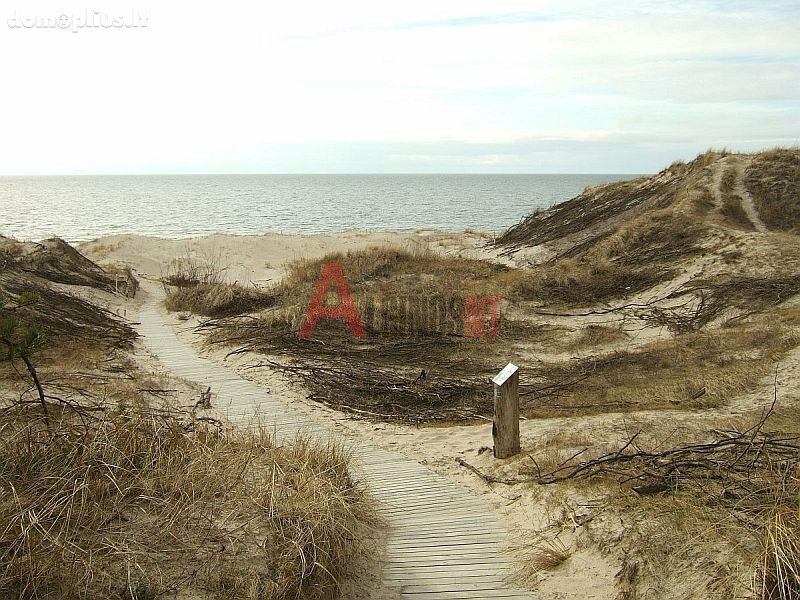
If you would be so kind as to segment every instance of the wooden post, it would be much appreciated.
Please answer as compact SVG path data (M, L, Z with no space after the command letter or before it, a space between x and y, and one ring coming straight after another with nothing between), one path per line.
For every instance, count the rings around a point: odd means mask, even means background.
M494 457L500 459L507 458L520 453L519 413L519 397L518 392L519 368L510 363L493 378L494 388L494 419L492 432L494 444Z

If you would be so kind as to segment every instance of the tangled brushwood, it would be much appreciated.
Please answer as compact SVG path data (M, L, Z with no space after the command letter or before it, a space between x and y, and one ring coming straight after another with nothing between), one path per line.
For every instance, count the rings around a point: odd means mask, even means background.
M379 364L343 360L329 366L323 366L303 361L295 361L291 364L281 364L269 361L270 365L302 381L309 393L309 398L335 408L367 417L411 423L465 422L493 412L492 398L488 384L488 377L449 376L440 372L429 374L425 369L409 374L398 373Z
M227 435L200 426L188 427L174 414L141 410L122 410L87 424L51 412L49 428L31 408L21 407L3 414L0 447L0 596L12 598L109 598L139 600L182 589L199 598L246 599L331 598L354 550L359 526L374 519L365 495L348 473L348 456L337 446L314 445L302 439L277 448L266 433Z
M756 424L743 431L733 430L717 431L714 438L706 442L690 444L665 450L651 451L637 445L638 433L633 435L619 450L585 461L577 462L580 452L547 472L542 472L535 460L529 472L539 484L550 484L571 479L610 478L630 487L641 496L670 491L679 491L700 495L712 501L729 505L743 511L761 510L766 506L793 501L792 491L797 468L800 463L800 435L763 431L767 415Z

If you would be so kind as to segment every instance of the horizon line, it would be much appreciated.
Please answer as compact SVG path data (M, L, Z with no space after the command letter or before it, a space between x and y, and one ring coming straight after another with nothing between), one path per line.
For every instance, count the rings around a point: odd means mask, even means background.
M43 173L9 174L0 173L0 178L49 177L126 177L185 176L390 176L451 175L458 176L469 175L482 176L515 175L594 175L634 176L651 175L655 173L619 172L579 172L574 172L229 172L180 172L160 173L156 172L146 173Z

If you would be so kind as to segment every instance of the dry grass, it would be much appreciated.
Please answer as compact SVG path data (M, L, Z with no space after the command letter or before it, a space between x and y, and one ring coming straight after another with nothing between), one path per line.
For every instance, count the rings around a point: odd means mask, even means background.
M602 258L590 259L563 259L550 266L528 272L516 271L506 277L501 283L509 296L553 305L574 307L591 305L624 297L656 284L667 274L648 267L642 267L614 264Z
M710 150L687 164L677 163L651 177L613 183L587 189L580 195L545 211L538 210L497 238L496 244L505 247L508 254L522 247L557 242L578 234L592 245L606 234L615 231L628 220L634 219L647 212L675 208L686 196L689 190L697 189L709 166L728 153L724 150L720 151ZM708 192L704 199L712 201L706 208L713 206L713 200ZM694 208L703 208L699 205Z
M51 342L61 342L81 340L102 340L104 345L115 345L121 348L130 347L137 334L130 325L108 311L69 293L53 288L47 281L35 276L25 275L13 270L0 273L0 316L5 316L3 309L5 301L30 295L36 300L14 311L14 317L23 322L35 323L44 333Z
M565 258L541 271L503 269L475 261L455 260L388 249L373 249L294 264L287 279L276 292L277 305L257 316L209 322L210 340L247 351L289 358L288 371L302 380L312 399L373 418L425 422L448 420L460 422L492 414L489 377L506 358L501 352L525 353L514 344L548 344L556 334L547 325L501 318L498 339L472 340L463 338L464 294L475 288L495 291L519 304L521 286L539 283L531 295L546 295L579 304L628 289L606 273L623 273L637 254L652 257L676 244L679 255L698 252L696 231L683 219L662 211L632 223L593 248L591 256L603 255L604 269ZM717 406L731 395L747 391L796 340L791 328L737 319L721 330L699 331L639 347L632 351L606 352L568 362L520 364L529 376L521 389L525 415L532 417L680 407L696 409ZM353 339L343 321L321 320L311 340L296 336L323 261L340 260L367 332L366 339ZM700 281L708 300L722 299L711 318L726 308L770 310L796 293L794 278ZM572 343L572 349L607 348L624 341L626 334L618 329L590 327ZM515 315L524 317L524 305Z
M165 300L165 307L172 312L187 312L210 317L221 317L253 312L272 306L275 301L273 295L253 287L245 287L241 285L218 282L216 283L203 283L175 288L170 290Z
M523 246L532 246L558 240L570 235L594 230L603 227L608 220L616 218L625 213L649 204L659 204L663 206L671 204L680 188L681 177L671 176L660 180L660 176L606 184L585 190L581 195L547 210L538 210L497 238L496 243L512 251Z
M535 472L537 478L542 475L553 471L563 464L570 462L571 457L587 449L594 449L597 441L587 432L560 432L547 436L537 444L535 449L525 449L532 464L531 472Z
M602 426L592 432L590 443L558 438L563 432L545 440L545 451L529 448L537 461L547 462L547 453L556 450L554 457L573 457L572 464L589 465L601 456L612 460L586 480L569 480L554 484L549 496L561 503L573 497L584 516L574 528L575 520L551 520L547 540L562 534L579 536L572 544L582 548L591 545L604 554L618 557L623 566L617 575L620 590L627 589L626 598L637 598L641 594L668 599L703 599L758 598L762 600L797 598L800 564L797 463L798 410L791 400L765 420L764 409L742 417L731 431L723 419L715 422L680 420L672 427L657 421L626 421L623 428ZM646 491L643 486L661 468L676 485ZM650 452L659 457L643 464L624 461L625 455L645 455ZM537 473L537 469L525 458L519 460L519 472ZM737 432L743 432L737 448L727 445ZM687 457L679 453L692 448L701 452ZM540 549L537 536L532 551ZM631 486L642 491L632 494ZM573 456L584 447L579 457Z
M289 265L287 275L272 292L275 302L271 309L260 314L257 320L247 319L222 322L215 332L215 340L252 339L258 331L262 331L263 348L280 352L281 345L295 338L307 311L323 265L332 261L340 264L357 311L366 330L368 340L389 344L403 341L438 340L445 346L462 337L465 329L466 301L469 296L494 295L506 290L496 277L509 269L482 261L456 258L444 258L426 251L415 252L394 248L375 247L346 253L331 253L319 259L298 261ZM345 322L323 318L314 329L314 339L334 341L339 346L353 341ZM501 336L524 335L530 327L504 318L500 305L498 311L498 330ZM332 286L325 301L330 305L338 304L339 300ZM310 343L308 350L327 354L326 349ZM369 347L360 341L353 349Z
M197 252L187 245L183 256L171 261L161 275L161 280L165 286L186 287L202 284L212 284L224 282L227 268L224 264L223 254L215 247Z
M166 294L165 305L168 310L174 312L187 312L210 317L221 317L253 312L272 306L275 302L273 295L258 288L245 286L238 283L229 283L224 280L227 268L223 266L222 254L213 250L196 256L187 249L186 256L171 263L162 275L161 280Z
M736 177L736 168L729 164L725 169L720 182L720 189L722 196L722 206L720 212L725 219L727 223L739 229L750 231L754 230L754 227L743 207L741 198L735 193Z
M565 545L558 537L553 538L548 538L534 544L528 549L528 556L526 560L526 566L534 573L552 570L558 567L570 558L573 553L573 549Z
M282 331L297 331L304 317L324 263L337 262L341 265L355 304L369 338L391 343L401 340L438 339L446 347L465 336L466 301L470 297L496 296L501 299L498 309L497 338L507 341L519 341L545 338L547 334L542 327L508 315L506 307L525 298L520 292L532 276L528 270L516 270L484 261L464 258L443 257L427 250L412 252L397 248L373 247L368 249L344 253L333 253L312 261L302 260L289 265L287 276L276 289L277 304L274 311L262 315L265 321L261 325L279 324ZM341 322L325 321L318 324L320 340L330 336L347 335L348 331ZM326 302L336 303L335 293L331 293ZM487 306L487 332L489 319Z
M694 409L718 406L731 397L753 388L759 379L768 374L782 355L800 342L797 335L777 321L770 324L764 322L748 324L707 332L688 334L648 344L629 352L613 352L564 363L556 363L532 370L544 380L522 393L526 399L525 414L532 417L585 414L615 410L625 411L681 407Z
M627 593L619 598L634 599L648 593L654 597L675 600L725 600L753 598L753 591L751 578L754 559L758 551L756 536L741 519L742 515L735 515L729 510L706 505L703 499L686 494L671 494L641 497L631 494L613 494L609 496L613 513L606 516L610 520L620 519L616 515L624 515L623 531L614 531L624 548L623 566L618 575L619 587ZM606 548L609 544L599 537L603 528L598 526L593 533L598 545Z
M279 286L279 294L287 301L300 301L305 305L317 283L322 265L328 262L336 262L341 265L351 291L373 290L377 293L385 291L395 297L410 297L418 294L424 296L436 290L456 293L461 295L493 293L487 282L495 274L505 272L507 268L479 260L443 257L427 249L413 251L390 247L372 247L357 251L330 253L318 259L297 261L289 265L287 275Z
M797 446L800 433L800 412L792 395L777 388L772 399L778 408L758 408L739 418L705 420L680 417L672 421L626 419L623 427L604 425L594 428L586 441L587 429L577 424L566 432L559 431L525 451L542 464L572 457L567 464L600 465L600 456L609 460L585 480L569 480L554 484L549 497L561 502L574 497L583 514L592 507L577 533L572 521L551 520L549 537L578 534L573 544L583 548L589 543L603 553L619 557L623 567L617 575L620 588L627 585L629 599L643 594L666 599L708 599L755 598L766 600L797 598L800 591L800 495ZM641 487L659 472L666 473L674 485L646 491ZM537 469L530 459L519 459L517 477L525 472L536 475ZM638 456L646 462L626 462L625 455ZM587 469L576 476L587 477ZM630 487L642 490L632 494ZM680 454L691 449L692 455Z
M58 238L51 238L40 243L28 242L20 242L0 236L0 276L35 282L52 282L64 284L85 286L129 297L134 297L138 288L138 283L129 268L121 266L102 268L86 258L64 241Z
M115 282L114 276L86 258L60 238L50 238L39 243L27 242L19 242L0 236L0 268L4 271L13 271L19 273L24 273L26 277L35 277L58 283L95 287L112 293L121 286L120 282Z
M522 245L552 242L557 258L534 268L511 269L476 260L445 258L430 252L378 247L291 264L286 278L272 290L276 304L258 314L208 323L211 341L279 358L280 362L303 381L312 398L375 418L397 418L426 421L491 414L487 378L511 356L517 356L527 376L521 390L529 417L677 407L697 409L718 405L730 396L745 391L796 343L790 326L782 330L764 320L766 334L757 330L752 312L769 314L795 293L796 282L777 255L771 277L723 277L694 281L671 294L667 285L690 264L693 268L728 244L724 228L702 221L695 213L698 190L707 196L712 167L727 151L709 151L688 164L673 165L656 177L592 188L576 199L532 216L499 240L510 253ZM645 327L661 326L661 341L627 352L617 347L626 340L624 332L590 327L570 341L574 350L593 349L594 356L567 362L526 362L525 358L565 349L552 343L556 321L543 322L542 317L608 309L621 300L633 303L624 317ZM366 339L354 339L341 320L320 320L311 340L297 337L324 262L340 263L367 333ZM465 297L486 295L503 297L497 340L465 340ZM736 174L732 169L723 177L723 187L733 196ZM663 283L658 303L644 294ZM329 293L327 304L336 304L335 294ZM723 317L732 320L720 329Z
M759 550L755 563L753 579L753 587L759 600L788 600L800 597L800 469L797 466L784 477L785 483L774 491L772 500L764 505L759 520ZM800 435L800 411L794 403L779 401L777 409L771 413L765 424L766 429L783 434Z
M768 228L800 234L800 160L800 148L776 149L758 154L745 171L745 185L752 195L759 215Z
M705 236L708 232L706 227L691 216L676 209L661 209L651 211L620 226L614 233L599 244L594 254L615 262L631 265L646 263L650 265L661 265L674 262L699 253L703 250L702 244Z
M303 379L311 398L343 409L381 418L418 421L464 420L491 413L490 387L486 383L497 366L508 361L497 354L503 350L502 342L551 335L542 327L505 318L499 309L497 339L488 334L483 339L465 338L466 301L469 296L493 295L502 287L496 278L509 270L483 261L441 257L426 251L414 252L393 248L372 248L354 252L330 254L318 260L297 262L289 266L287 277L275 288L276 306L253 317L223 319L205 324L211 341L234 346L239 350L290 358L289 372ZM342 320L325 319L318 322L311 338L304 339L297 336L324 263L339 262L366 332L366 338L354 338ZM333 291L325 302L335 304L338 299ZM486 330L491 324L487 309Z
M754 577L754 584L759 600L793 600L800 597L800 519L795 508L789 509L777 507L769 517L764 533L761 560Z
M116 598L130 600L156 597L171 590L191 591L199 598L332 598L356 546L360 524L374 519L365 495L349 475L347 454L335 446L318 446L301 439L277 448L265 433L223 436L183 425L176 417L133 410L121 410L87 429L63 419L52 435L27 413L4 416L0 441L0 590L16 598Z
M105 259L122 247L122 242L104 242L99 239L95 239L80 245L83 252L88 252L93 256L95 261L99 261Z
M588 306L628 296L650 288L673 277L679 262L702 252L702 242L707 230L688 215L668 209L648 213L632 220L612 233L594 239L590 245L581 245L580 250L534 270L516 270L497 277L499 286L508 297L567 306Z
M616 345L630 339L630 336L622 329L620 325L611 326L598 324L591 324L580 330L577 336L568 343L565 347L572 351L581 350L603 346L607 346Z
M665 328L676 335L720 326L724 328L738 327L740 321L754 315L768 312L782 305L778 316L785 324L794 326L792 301L800 292L800 276L787 264L776 273L770 272L758 276L740 275L722 275L706 278L696 277L654 303L621 309L616 312L637 318L653 327ZM722 257L727 262L740 260L742 256ZM789 263L788 257L783 258Z

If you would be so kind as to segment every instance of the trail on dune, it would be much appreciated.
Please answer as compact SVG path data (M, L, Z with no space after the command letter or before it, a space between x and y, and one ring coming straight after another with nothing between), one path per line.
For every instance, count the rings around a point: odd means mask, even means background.
M734 189L734 193L738 195L741 200L742 207L749 219L757 231L763 233L767 233L768 229L760 217L751 195L744 184L744 171L747 166L741 162L743 161L738 159L733 163L736 170L736 181ZM750 160L753 160L748 158L748 165Z
M732 193L739 198L741 206L744 212L756 231L764 234L769 230L762 220L755 206L754 200L744 184L744 171L752 159L743 159L737 156L728 156L720 161L715 167L713 175L713 194L717 211L721 210L724 203L724 194L722 190L722 182L727 167L733 168L735 173L735 180Z

